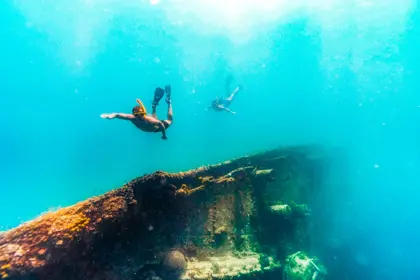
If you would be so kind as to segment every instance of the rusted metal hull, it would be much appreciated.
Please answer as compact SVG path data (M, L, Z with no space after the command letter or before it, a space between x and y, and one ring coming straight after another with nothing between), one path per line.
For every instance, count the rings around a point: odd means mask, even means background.
M318 147L297 147L285 149L279 149L185 172L169 174L161 171L135 179L121 188L45 215L0 235L0 278L11 279L69 280L96 279L190 279L221 279L230 278L266 279L272 273L281 270L281 262L288 254L308 248L307 221L307 211L310 206L310 197L322 183L313 171L321 170L328 161L329 155ZM210 258L217 258L210 268L203 268ZM230 268L220 267L217 263L233 262ZM236 268L241 260L248 261L242 268Z

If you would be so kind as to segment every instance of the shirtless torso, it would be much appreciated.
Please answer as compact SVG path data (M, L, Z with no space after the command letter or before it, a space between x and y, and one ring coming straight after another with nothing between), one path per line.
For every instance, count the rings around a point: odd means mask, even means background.
M144 116L143 118L139 118L132 116L134 117L131 121L136 127L145 132L158 132L161 130L162 122L150 116Z

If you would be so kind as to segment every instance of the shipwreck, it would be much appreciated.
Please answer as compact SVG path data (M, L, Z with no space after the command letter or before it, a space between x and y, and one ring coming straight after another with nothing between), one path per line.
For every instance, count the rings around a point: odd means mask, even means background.
M323 185L322 175L328 167L331 154L318 147L294 147L278 149L184 172L170 173L159 171L133 180L120 188L65 208L50 212L6 232L0 233L0 278L6 279L45 280L81 280L85 279L122 280L144 280L175 279L185 280L204 279L255 279L316 280L325 279L327 271L320 261L310 253L311 237L307 228L311 217L313 196Z

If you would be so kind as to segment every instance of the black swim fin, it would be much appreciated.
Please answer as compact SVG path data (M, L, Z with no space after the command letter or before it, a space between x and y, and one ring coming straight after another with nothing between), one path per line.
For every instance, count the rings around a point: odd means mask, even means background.
M165 93L165 90L159 87L158 86L155 90L154 95L154 99L152 103L153 106L157 106Z

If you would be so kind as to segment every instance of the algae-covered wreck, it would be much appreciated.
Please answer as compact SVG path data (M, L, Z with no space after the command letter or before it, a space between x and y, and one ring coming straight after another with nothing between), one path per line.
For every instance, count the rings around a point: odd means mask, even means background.
M325 167L329 157L318 148L299 147L286 149L279 149L185 172L171 174L160 171L134 180L121 188L45 215L2 234L0 238L0 278L11 279L69 280L96 279L112 280L159 279L294 279L323 279L326 271L317 260L309 258L304 252L309 250L309 237L307 227L311 205L311 196L322 183L317 174Z

